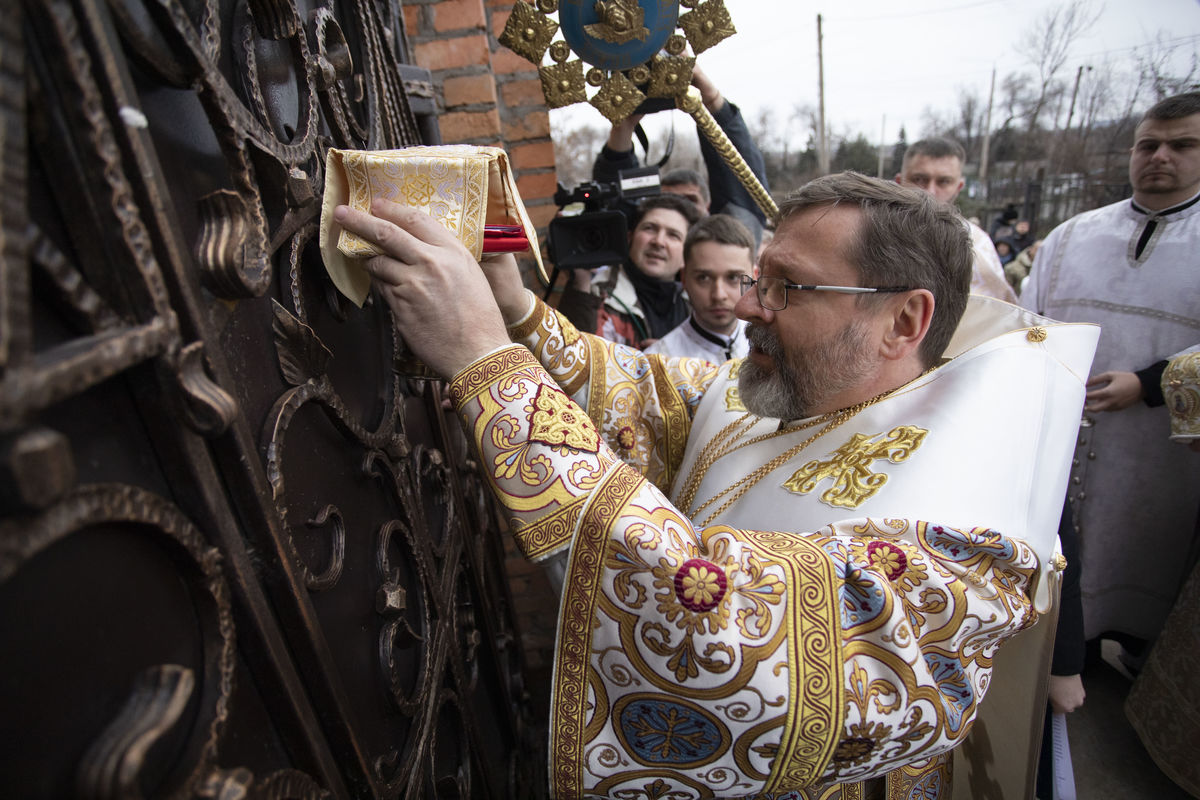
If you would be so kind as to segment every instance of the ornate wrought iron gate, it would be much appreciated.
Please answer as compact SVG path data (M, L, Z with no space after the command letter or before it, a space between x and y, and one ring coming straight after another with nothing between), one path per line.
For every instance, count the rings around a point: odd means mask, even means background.
M544 733L528 712L498 533L455 420L442 408L439 385L403 376L401 348L382 302L357 309L335 293L320 263L315 240L327 147L388 148L437 138L431 107L414 108L421 71L408 66L398 3L349 0L28 0L5 4L0 27L0 574L0 790L4 797L190 798L526 797L543 795Z

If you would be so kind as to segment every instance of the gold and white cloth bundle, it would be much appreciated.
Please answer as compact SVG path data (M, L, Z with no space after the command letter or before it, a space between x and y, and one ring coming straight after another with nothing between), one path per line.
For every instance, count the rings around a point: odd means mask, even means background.
M320 247L325 266L336 287L360 307L366 299L372 279L359 262L380 253L376 247L344 229L333 220L332 211L339 203L369 213L374 199L385 199L426 212L454 234L477 260L482 256L486 225L520 226L529 242L540 273L544 272L538 247L535 229L519 196L506 153L500 148L467 145L413 146L397 150L365 151L330 149L327 156L325 185L320 230Z

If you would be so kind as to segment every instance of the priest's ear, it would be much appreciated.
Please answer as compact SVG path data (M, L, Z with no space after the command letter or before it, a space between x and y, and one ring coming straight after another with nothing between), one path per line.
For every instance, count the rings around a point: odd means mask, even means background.
M920 345L927 334L931 323L935 303L933 295L928 289L914 289L897 296L892 303L886 304L885 328L881 346L881 354L887 359L900 360L917 354Z

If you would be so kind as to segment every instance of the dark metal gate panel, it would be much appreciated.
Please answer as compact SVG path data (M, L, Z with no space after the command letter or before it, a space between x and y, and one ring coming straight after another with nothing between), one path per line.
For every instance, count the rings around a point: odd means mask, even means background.
M32 0L6 5L0 20L0 710L0 795L25 798L531 797L544 795L545 730L531 719L492 507L437 383L413 378L383 303L356 308L336 293L323 270L316 244L325 151L331 146L386 149L437 137L432 108L411 108L403 85L422 76L406 60L399 5L358 0Z

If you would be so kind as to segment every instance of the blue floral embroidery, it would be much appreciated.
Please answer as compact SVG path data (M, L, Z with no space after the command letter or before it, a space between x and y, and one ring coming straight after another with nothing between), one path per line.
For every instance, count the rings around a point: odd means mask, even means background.
M947 728L956 733L962 728L964 714L975 704L974 688L969 681L958 657L925 650L922 654L938 689L945 701Z
M621 736L637 759L646 764L688 764L705 762L717 755L722 746L723 739L718 723L707 714L695 706L664 699L639 698L630 702L620 709L617 721Z

